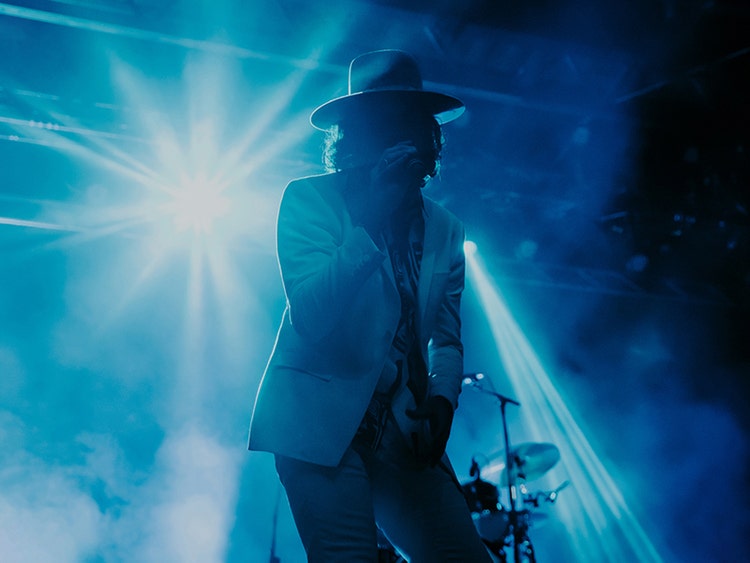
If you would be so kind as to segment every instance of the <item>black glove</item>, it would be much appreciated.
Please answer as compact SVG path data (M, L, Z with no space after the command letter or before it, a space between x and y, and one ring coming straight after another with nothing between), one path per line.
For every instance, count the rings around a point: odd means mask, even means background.
M450 433L454 414L453 406L447 398L438 395L429 397L415 409L406 410L406 415L415 420L427 420L428 432L424 439L420 439L416 433L411 434L417 460L434 467L443 456Z

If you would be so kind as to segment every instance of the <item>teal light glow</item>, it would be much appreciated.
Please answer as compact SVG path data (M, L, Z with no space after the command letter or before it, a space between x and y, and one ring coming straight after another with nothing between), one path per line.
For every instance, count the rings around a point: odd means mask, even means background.
M470 240L466 240L464 243L464 251L467 256L469 255L473 255L477 252L477 247L476 243Z
M567 474L572 486L561 495L555 512L565 527L577 562L659 562L663 560L643 528L629 507L619 488L576 421L557 388L511 313L501 294L489 276L477 252L467 252L467 276L469 284L473 285L487 318L503 367L512 386L514 396L521 404L520 415L531 440L539 442L551 442L559 448L561 456L560 466Z

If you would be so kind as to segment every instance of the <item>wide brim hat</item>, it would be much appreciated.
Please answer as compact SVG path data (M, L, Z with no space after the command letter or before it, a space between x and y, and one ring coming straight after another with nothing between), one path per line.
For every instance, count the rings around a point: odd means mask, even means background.
M326 130L339 123L349 115L364 112L373 112L382 107L397 106L417 107L431 113L441 125L457 118L463 113L465 106L458 98L441 93L424 90L420 71L415 59L404 51L388 49L365 53L353 59L349 66L348 81L348 94L331 100L314 110L310 117L311 124L317 129Z

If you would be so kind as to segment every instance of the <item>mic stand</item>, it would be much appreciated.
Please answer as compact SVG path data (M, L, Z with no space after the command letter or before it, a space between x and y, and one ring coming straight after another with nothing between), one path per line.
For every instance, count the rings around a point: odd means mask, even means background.
M518 522L518 511L516 510L517 498L517 493L515 485L515 471L513 471L514 461L511 451L506 414L506 407L508 403L518 406L521 406L519 402L504 396L498 393L484 389L477 381L473 381L473 386L479 391L497 398L500 403L506 457L505 461L508 493L510 501L509 522L511 526L513 535L513 547L514 563L520 563L520 544L525 542L528 543L527 554L530 555L532 562L535 561L531 545L530 540Z
M513 547L514 563L520 563L519 535L518 516L516 509L517 500L515 482L515 472L513 468L514 459L511 453L506 413L506 407L508 403L520 406L520 403L497 393L491 392L500 402L501 415L503 427L504 442L506 453L506 475L510 506L509 521L512 529L513 537Z

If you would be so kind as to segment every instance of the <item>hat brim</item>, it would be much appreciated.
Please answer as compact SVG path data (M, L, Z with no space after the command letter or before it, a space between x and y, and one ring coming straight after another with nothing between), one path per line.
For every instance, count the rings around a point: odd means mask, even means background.
M441 125L457 118L464 112L465 106L459 99L445 94L421 90L374 90L355 93L339 97L329 101L314 110L310 117L311 124L317 129L326 130L332 126L341 122L346 116L356 112L366 112L375 111L378 107L403 105L422 108L430 112Z

